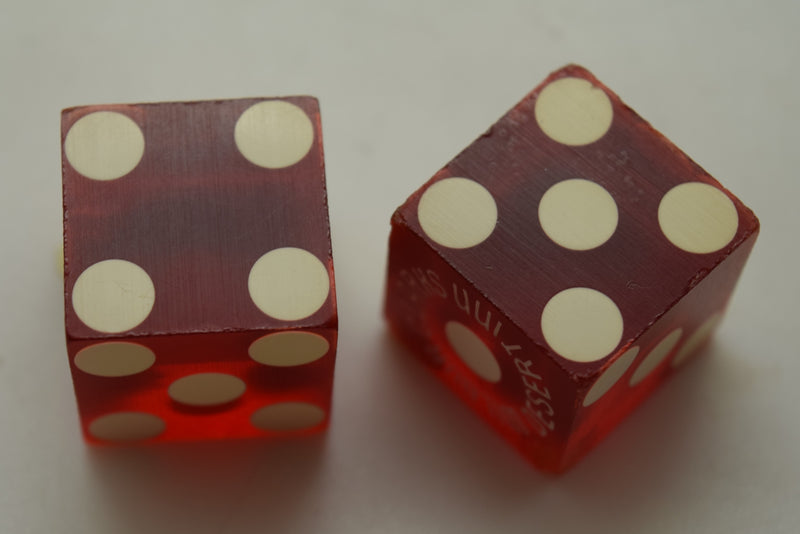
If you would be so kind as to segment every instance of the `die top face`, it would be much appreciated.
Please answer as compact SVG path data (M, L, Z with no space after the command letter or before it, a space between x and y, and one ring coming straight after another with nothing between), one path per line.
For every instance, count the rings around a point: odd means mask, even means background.
M62 160L64 205L66 329L70 338L210 332L307 326L336 327L336 309L319 108L315 97L298 96L275 99L258 98L200 102L89 106L62 111Z
M596 373L612 354L619 354L739 245L758 232L758 221L752 212L583 68L572 65L555 72L409 198L394 216L421 237L561 366L577 377Z

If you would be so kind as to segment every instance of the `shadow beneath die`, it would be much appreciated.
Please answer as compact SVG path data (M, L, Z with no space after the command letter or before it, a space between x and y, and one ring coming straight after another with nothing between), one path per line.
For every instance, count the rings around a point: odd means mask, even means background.
M707 513L707 495L719 481L709 477L709 461L724 444L715 429L716 407L720 400L710 402L711 397L724 395L725 382L738 373L735 363L713 342L667 380L604 440L579 463L554 483L564 494L563 507L581 511L581 515L593 518L596 525L612 525L621 531L638 532L652 531L654 525L677 525L685 521L685 531L692 531L690 510L696 509L702 514Z
M501 524L509 518L562 531L580 528L614 526L630 532L643 532L661 515L679 513L681 493L688 501L689 487L695 485L696 464L718 447L708 426L714 408L706 401L720 376L736 372L731 363L712 343L660 387L589 454L568 471L560 475L541 474L432 375L418 359L387 333L382 341L382 350L388 354L385 366L392 377L391 388L383 387L382 394L396 396L397 400L389 399L387 407L402 427L406 440L395 452L406 464L415 463L418 469L436 473L443 482L441 494L466 502L479 497L486 512Z
M88 462L95 484L96 501L105 521L116 533L135 532L190 532L198 534L238 530L236 525L266 525L278 532L292 532L318 497L318 476L325 462L325 434L300 439L250 440L164 444L136 447L87 447Z

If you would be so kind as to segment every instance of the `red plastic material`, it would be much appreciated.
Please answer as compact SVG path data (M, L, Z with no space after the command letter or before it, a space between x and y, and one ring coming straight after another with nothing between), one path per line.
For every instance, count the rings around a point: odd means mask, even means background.
M752 212L582 67L569 66L555 72L410 197L392 216L385 314L392 332L458 395L541 470L561 473L581 458L667 378L684 366L671 364L681 351L694 355L705 345L699 334L689 343L698 328L725 308L759 231L758 221ZM564 358L549 345L542 328L542 312L557 293L572 287L587 287L601 292L615 302L625 323L618 344L604 357L585 362ZM608 241L588 250L570 250L547 237L537 214L542 197L554 184L577 177L600 184L616 202L619 223ZM715 187L731 200L739 220L735 233L726 246L710 253L690 253L668 242L658 223L660 201L674 186L693 181ZM452 177L466 177L489 190L497 207L497 222L490 235L477 245L461 248L445 246L428 236L418 215L420 199L433 184ZM614 117L606 133L592 142L573 146L556 141L545 133L535 117L536 100L547 85L563 78L582 78L607 95ZM465 325L490 349L500 369L498 381L486 380L469 369L448 339L444 327L453 320ZM584 407L584 398L603 373L632 347L638 347L638 355L604 395ZM632 377L643 360L664 337L680 327L680 338L660 363L632 386Z
M86 106L62 111L66 345L85 437L91 443L110 443L91 432L91 424L110 414L133 412L157 416L163 427L143 437L148 441L224 439L319 432L327 428L337 340L337 320L319 108L316 98L301 96L276 99L291 104L307 115L313 137L309 151L297 163L279 168L267 168L250 162L239 151L233 134L238 119L250 106L273 99L245 99L180 103ZM132 328L119 332L100 332L84 322L73 307L73 290L79 276L91 266L111 258L132 262L147 272L155 289L155 303L146 318ZM263 313L248 293L248 275L255 262L268 251L285 247L302 248L320 261L330 281L328 296L315 312L300 319L283 320ZM143 134L145 151L133 169L122 177L106 180L91 179L74 169L64 143L75 122L97 112L115 112L132 120ZM267 334L288 331L313 332L325 338L330 346L323 357L302 365L286 367L260 364L247 354L252 342ZM74 359L83 348L110 341L137 343L155 354L155 361L148 369L125 376L100 376L82 371ZM176 380L199 372L228 374L244 382L245 392L232 401L210 406L194 406L175 401L167 391ZM325 416L306 426L284 422L284 430L269 431L252 425L251 418L259 408L282 402L314 404ZM122 430L122 440L141 438L134 431L129 437Z

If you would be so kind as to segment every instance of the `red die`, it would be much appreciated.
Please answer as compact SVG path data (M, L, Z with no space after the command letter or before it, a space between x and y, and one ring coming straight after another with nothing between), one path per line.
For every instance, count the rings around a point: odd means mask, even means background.
M313 97L78 107L62 113L66 331L68 352L85 435L92 442L150 439L157 441L234 438L283 433L317 432L327 426L337 337L337 320L318 103Z
M393 215L385 314L394 333L435 370L436 374L539 468L558 473L576 462L705 343L718 323L758 233L758 221L751 211L641 118L582 67L569 66L553 74L407 200Z

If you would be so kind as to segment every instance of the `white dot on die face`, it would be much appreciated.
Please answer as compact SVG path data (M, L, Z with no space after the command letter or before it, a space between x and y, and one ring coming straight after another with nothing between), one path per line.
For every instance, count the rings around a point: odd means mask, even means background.
M325 418L325 411L317 405L305 402L283 402L262 407L251 415L251 424L260 429L270 431L295 431L311 428L323 422Z
M274 169L287 167L296 164L309 152L314 140L314 128L307 114L299 107L291 103L278 100L271 100L255 104L244 111L237 121L234 132L234 137L237 148L246 159L257 166Z
M126 260L110 259L93 264L80 274L73 287L72 296L73 309L81 321L89 327L97 331L109 333L119 333L134 328L147 318L153 307L155 299L155 288L148 274L139 266Z
M105 342L88 346L79 351L74 358L75 365L82 371L96 376L111 377L119 377L133 375L146 370L152 366L156 358L154 353L148 348L140 344L127 342Z
M153 438L161 434L166 426L163 420L152 414L141 412L118 412L96 418L88 427L89 433L96 438L111 441L132 441Z
M420 199L417 212L420 225L428 237L438 244L446 247L460 249L472 247L482 242L491 235L496 225L498 215L496 203L490 192L475 181L465 178L456 177L441 180L430 186L423 194Z
M625 373L632 363L639 351L639 346L631 348L627 351L605 370L588 392L583 401L583 407L591 405L608 392Z
M256 340L249 346L248 353L252 359L262 364L281 367L297 366L315 361L324 356L329 351L329 343L325 337L309 332L292 331L269 334Z
M670 364L674 367L679 366L700 347L707 341L718 325L722 318L722 313L716 313L710 317L687 339Z
M474 332L464 325L456 321L449 321L445 326L446 337L453 350L471 371L484 380L493 383L499 382L501 378L501 369L495 357L487 345Z
M738 228L738 214L735 206L728 196L718 188L701 182L689 182L674 187L663 196L658 209L658 219L661 230L670 242L684 251L700 254L715 252L726 246L734 237Z
M562 247L573 250L587 250L595 248L603 244L613 235L618 223L618 209L613 197L600 185L584 179L570 179L558 183L549 188L540 201L538 213L541 226L550 239Z
M677 328L664 337L647 355L639 364L630 379L630 385L635 386L643 380L660 365L671 352L678 342L682 334L682 328Z
M71 166L80 174L93 180L113 180L126 175L136 167L144 154L145 142L142 131L134 121L121 113L105 111L101 111L88 114L75 122L67 133L64 144L65 155Z
M603 90L592 85L588 80L571 77L565 77L552 82L543 89L537 98L534 111L537 123L544 133L553 140L566 145L575 146L585 145L596 141L605 135L613 121L613 109L609 98Z
M591 362L605 357L620 343L623 330L623 319L618 307L608 296L594 289L582 287L576 287L564 290L552 297L545 306L542 314L541 325L544 337L550 347L557 353L567 359L578 362Z
M168 387L168 394L174 401L191 406L215 406L231 402L239 397L244 393L246 388L245 383L239 378L226 373L209 372L189 375L176 380Z
M286 247L270 251L257 260L251 269L248 280L248 287L251 298L258 308L268 316L285 321L298 320L309 316L316 312L326 301L330 290L330 280L326 267L316 256L305 250L292 247Z

